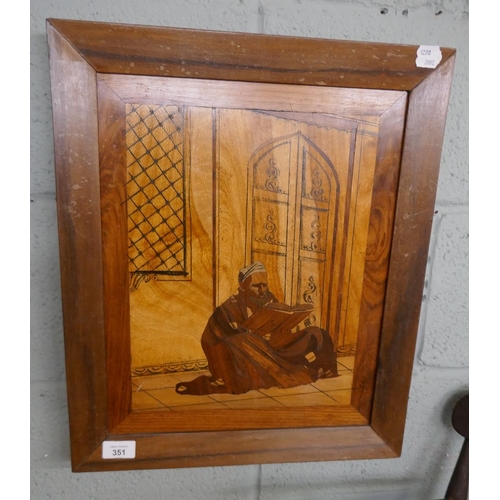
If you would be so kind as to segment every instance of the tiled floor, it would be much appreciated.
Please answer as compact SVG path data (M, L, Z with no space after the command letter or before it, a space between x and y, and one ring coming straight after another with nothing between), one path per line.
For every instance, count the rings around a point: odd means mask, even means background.
M180 382L192 380L199 375L207 372L192 372L136 377L132 379L133 388L132 401L132 409L136 411L160 408L173 411L183 410L187 408L191 410L245 408L282 407L328 405L338 405L349 404L350 400L354 361L354 357L340 357L338 361L339 378L321 379L314 383L287 389L280 389L274 388L250 391L244 394L237 395L225 394L216 394L196 396L179 394L175 392L175 385Z

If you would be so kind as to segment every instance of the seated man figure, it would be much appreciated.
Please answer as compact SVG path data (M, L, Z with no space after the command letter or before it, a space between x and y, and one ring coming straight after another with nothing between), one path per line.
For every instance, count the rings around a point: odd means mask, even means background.
M208 361L208 365L211 376L202 375L191 381L177 384L176 391L181 394L200 394L221 393L240 394L250 390L274 387L287 388L310 383L322 378L338 376L335 350L331 338L327 332L313 325L301 330L286 332L290 339L282 346L274 349L269 343L271 334L259 335L244 327L246 320L260 308L271 302L277 302L277 298L268 290L268 280L266 271L262 263L255 262L240 271L238 277L239 285L238 291L217 308L209 319L201 339L201 344Z

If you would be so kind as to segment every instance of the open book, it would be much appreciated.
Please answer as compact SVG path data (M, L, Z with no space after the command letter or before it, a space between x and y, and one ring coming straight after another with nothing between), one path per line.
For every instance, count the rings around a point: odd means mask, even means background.
M271 302L256 311L243 325L246 328L261 336L279 331L286 332L292 329L307 318L314 309L313 304L299 304L292 306L279 302Z

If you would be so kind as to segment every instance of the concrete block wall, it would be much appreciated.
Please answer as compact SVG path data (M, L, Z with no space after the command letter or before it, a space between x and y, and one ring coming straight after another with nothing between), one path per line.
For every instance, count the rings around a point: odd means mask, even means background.
M449 424L452 406L468 388L468 0L143 0L139 2L131 0L32 0L31 7L31 419L31 487L33 499L154 499L197 500L250 499L427 500L443 496L462 442ZM458 51L446 131L427 274L402 457L398 459L265 465L104 473L73 474L70 469L68 427L60 298L50 91L45 21L49 17L219 30L414 44L427 44L455 47Z

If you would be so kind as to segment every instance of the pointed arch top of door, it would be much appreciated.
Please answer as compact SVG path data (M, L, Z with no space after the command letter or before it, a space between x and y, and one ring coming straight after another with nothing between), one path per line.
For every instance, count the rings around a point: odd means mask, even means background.
M262 144L251 156L248 163L248 176L251 180L253 171L263 159L271 150L283 145L295 138L300 138L308 143L322 158L328 166L330 170L323 169L318 163L318 165L330 179L330 175L333 175L336 185L336 190L338 190L339 182L337 173L332 162L328 157L316 144L300 131L294 133L272 139ZM261 189L278 192L282 192L282 187L277 185L279 173L276 167L270 165L268 174L269 180Z
M277 292L280 299L290 304L304 302L314 303L318 314L313 316L313 321L326 328L330 322L331 269L335 258L335 236L338 222L340 181L333 162L323 150L300 130L265 142L253 153L248 163L246 263L257 260L263 261L268 271L270 287Z

